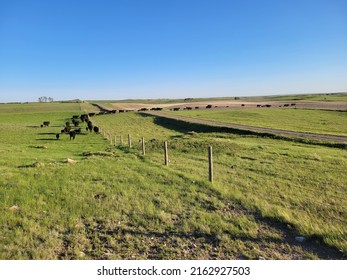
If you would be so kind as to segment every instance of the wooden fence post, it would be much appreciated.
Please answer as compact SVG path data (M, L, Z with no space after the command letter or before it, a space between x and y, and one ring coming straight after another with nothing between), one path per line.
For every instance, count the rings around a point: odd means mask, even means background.
M168 157L168 152L167 145L167 141L165 141L164 144L164 162L167 167L169 162Z
M123 145L123 138L121 134L120 137L120 144Z
M209 181L212 182L213 182L213 161L212 150L212 146L209 146L208 150L208 154L209 170Z
M131 147L131 136L132 135L128 134L128 145L130 149Z
M142 152L144 156L145 154L145 141L143 136L142 138Z
M116 146L117 139L116 141L116 134L114 137L114 146Z

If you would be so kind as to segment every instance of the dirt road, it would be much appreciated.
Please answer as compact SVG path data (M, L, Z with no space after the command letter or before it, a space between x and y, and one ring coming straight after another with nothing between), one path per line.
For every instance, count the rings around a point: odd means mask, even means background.
M241 130L262 133L266 133L283 136L284 137L309 139L318 141L322 141L332 143L340 143L347 144L347 137L322 134L320 134L303 132L299 132L268 128L259 127L244 125L227 123L207 120L177 115L172 114L160 111L152 112L154 111L149 111L145 113L147 114L172 119L188 122L190 123L201 124L218 127L222 127Z

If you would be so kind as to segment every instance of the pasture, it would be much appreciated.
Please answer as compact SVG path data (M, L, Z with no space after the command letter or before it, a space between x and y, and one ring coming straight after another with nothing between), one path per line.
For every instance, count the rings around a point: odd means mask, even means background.
M48 108L49 104L40 104L34 108L21 109L23 105L0 104L0 148L2 156L0 160L0 195L2 210L0 236L0 259L342 259L347 252L347 197L347 178L343 175L347 167L347 150L316 146L248 135L236 135L217 129L168 120L136 113L128 113L91 117L92 122L101 127L103 132L117 138L116 147L100 134L85 132L72 140L63 134L58 141L55 136L71 116L84 113L81 104L68 104L60 104L57 110ZM207 179L207 148L210 144L214 148L215 181L212 185ZM168 141L170 166L163 165L162 141ZM139 140L143 136L146 140L146 155L142 156ZM132 136L132 148L126 147L127 134ZM49 127L38 127L45 120L52 122ZM298 236L306 237L304 242L296 241ZM120 135L125 143L120 145ZM67 158L75 161L68 163Z
M236 110L202 110L184 111L172 112L172 113L196 118L216 121L230 123L246 125L262 127L294 131L336 135L347 136L347 111L336 111L312 109L298 109L272 108L270 109L258 109Z

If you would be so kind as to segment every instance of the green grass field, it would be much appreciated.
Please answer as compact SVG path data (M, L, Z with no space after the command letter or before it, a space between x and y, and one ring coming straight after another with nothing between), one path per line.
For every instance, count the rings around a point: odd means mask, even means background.
M347 136L347 112L339 111L318 110L310 109L250 109L246 110L202 110L184 111L172 112L173 114L177 114L192 117L223 122L255 126L303 132L308 132Z
M5 105L0 105L0 152L0 197L2 210L0 236L0 259L296 259L343 258L339 250L347 253L346 229L347 213L346 204L347 179L343 175L347 166L347 151L343 150L251 136L235 135L198 126L132 113L93 117L92 121L113 137L117 136L117 147L112 146L101 134L87 133L78 136L71 142L65 134L58 141L55 136L71 116L82 112L78 104L62 104L60 109L50 111L48 103L24 112L22 108L12 108L18 113L14 113ZM214 150L215 181L212 185L208 180L207 169L207 148L211 144ZM163 166L162 144L165 139L169 142L170 166ZM128 133L132 135L132 148L120 144L120 135L126 141ZM146 156L141 155L139 137L146 137ZM295 241L297 235L306 236L306 241L302 243ZM40 124L48 119L52 126L40 128ZM66 163L67 158L74 159L76 163Z

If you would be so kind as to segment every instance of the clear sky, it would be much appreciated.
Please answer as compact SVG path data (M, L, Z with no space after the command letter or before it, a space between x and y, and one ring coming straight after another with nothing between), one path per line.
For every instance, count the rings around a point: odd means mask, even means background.
M347 91L347 0L264 0L260 1L244 0L0 0L0 102L19 101L36 101L41 96L50 96L55 100L80 99L172 98L263 95Z

